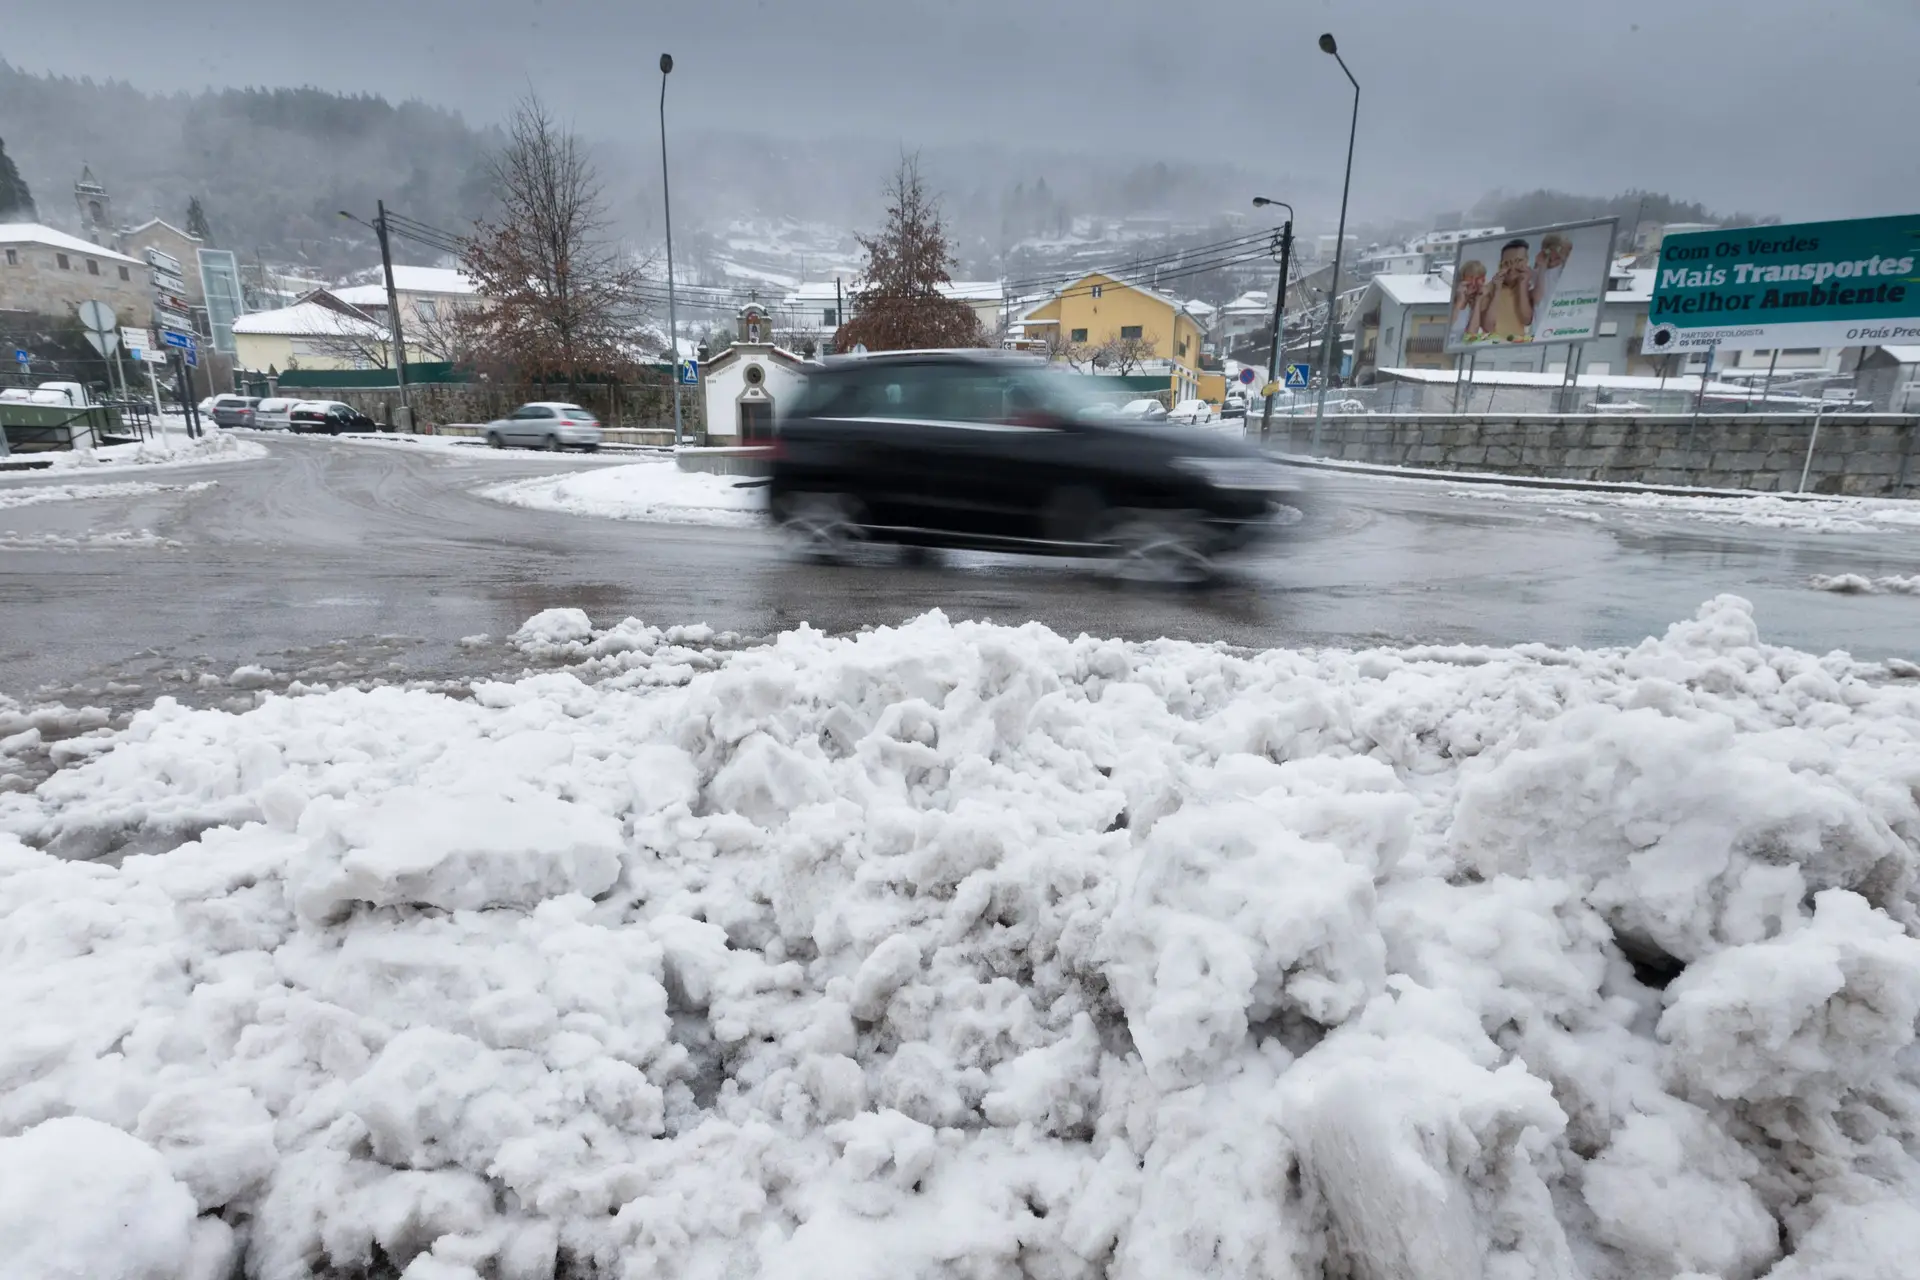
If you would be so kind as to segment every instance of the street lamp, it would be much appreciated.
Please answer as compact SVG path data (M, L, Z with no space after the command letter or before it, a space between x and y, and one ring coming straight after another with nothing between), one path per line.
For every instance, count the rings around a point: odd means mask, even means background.
M671 54L662 53L658 61L662 77L659 108L662 162L663 204L665 211L667 274L669 302L669 343L671 354L672 399L674 414L674 436L676 449L683 446L680 392L681 361L678 348L676 303L671 235L671 219L666 137L665 106L667 79L674 66Z
M1319 36L1319 46L1322 51L1334 57L1353 86L1354 94L1352 118L1333 270L1329 291L1329 314L1322 355L1323 373L1313 432L1313 448L1318 449L1327 391L1332 377L1332 357L1342 251L1344 247L1344 230L1347 214L1360 89L1357 82L1339 54L1334 36L1330 32Z
M411 433L413 425L406 369L406 359L402 327L394 279L384 201L377 201L377 219L370 223L344 210L338 211L340 216L373 230L376 234L380 249L388 304L389 332L401 405L402 429Z
M1257 196L1252 200L1255 207L1279 206L1286 209L1288 215L1280 233L1279 281L1275 301L1268 384L1271 389L1264 396L1260 438L1264 442L1269 438L1272 402L1280 376L1280 360L1285 297L1288 285L1294 210L1287 202Z

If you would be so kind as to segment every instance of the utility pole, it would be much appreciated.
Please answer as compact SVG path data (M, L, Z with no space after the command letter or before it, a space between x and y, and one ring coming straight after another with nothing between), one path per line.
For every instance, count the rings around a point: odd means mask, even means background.
M836 354L841 354L837 336L838 328L843 326L845 322L844 305L841 277L836 274L836 304L835 313L836 323L833 341Z
M1327 329L1323 339L1323 371L1313 431L1313 446L1318 449L1327 393L1333 375L1334 325L1337 317L1340 277L1355 141L1357 137L1357 117L1360 94L1360 88L1338 52L1336 40L1331 33L1325 33L1318 39L1321 50L1334 57L1353 88L1353 109L1332 275L1329 288Z
M683 435L680 389L681 361L678 345L677 318L671 234L671 213L665 117L664 113L667 79L674 65L670 54L663 53L658 60L662 75L659 110L664 214L665 221L669 318L669 344L671 352L672 397L674 416L674 436L676 449L682 447Z
M1264 396L1260 435L1263 442L1268 440L1270 433L1272 401L1278 390L1284 318L1284 308L1290 269L1293 211L1290 204L1261 197L1255 197L1255 206L1276 205L1287 208L1289 216L1279 232L1279 277L1273 316L1273 329L1270 353L1268 385L1273 390Z
M395 425L410 433L413 429L413 422L406 368L406 356L400 311L394 279L387 220L383 200L377 202L377 215L376 228L382 260L389 311L389 330L393 349L397 382L401 403L401 422Z

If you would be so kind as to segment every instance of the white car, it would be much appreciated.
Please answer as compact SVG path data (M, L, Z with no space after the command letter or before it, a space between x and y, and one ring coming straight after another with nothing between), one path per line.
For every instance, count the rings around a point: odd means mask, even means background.
M259 400L254 406L252 425L254 429L265 431L291 431L290 417L292 409L301 401L285 397L272 397Z
M1218 415L1214 406L1205 400L1191 399L1178 402L1167 416L1169 421L1190 424L1199 424L1215 421Z
M1156 399L1147 398L1130 401L1119 408L1118 415L1124 418L1143 421L1164 421L1168 416L1166 408Z
M564 402L533 402L521 406L505 418L489 422L483 432L486 443L493 448L504 448L510 445L540 447L556 451L570 446L591 452L598 449L602 441L602 428L591 412L577 405Z

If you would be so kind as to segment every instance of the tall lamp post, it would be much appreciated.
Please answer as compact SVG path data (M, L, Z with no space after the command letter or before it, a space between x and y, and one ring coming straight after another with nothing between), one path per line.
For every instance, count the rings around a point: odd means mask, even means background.
M384 200L377 201L377 218L372 224L342 209L338 215L375 231L381 253L385 286L388 302L389 336L392 348L397 385L401 403L402 429L410 433L413 428L403 332L393 272L390 244Z
M1279 206L1287 210L1287 219L1280 231L1279 283L1276 294L1270 355L1268 385L1273 388L1264 398L1260 435L1263 443L1269 438L1273 394L1277 394L1280 371L1279 363L1281 352L1284 305L1289 277L1294 211L1289 203L1256 196L1252 201L1255 207Z
M1344 247L1344 230L1347 213L1360 90L1359 86L1339 54L1334 36L1330 32L1319 36L1319 46L1322 51L1334 57L1353 86L1354 94L1352 118L1333 270L1329 291L1329 311L1322 355L1323 373L1313 432L1313 447L1318 450L1327 392L1332 375L1332 358L1342 252Z
M681 361L678 347L677 314L672 251L670 197L669 191L665 115L665 105L667 78L674 66L671 54L663 53L658 61L662 77L659 109L662 162L663 203L665 210L667 277L669 301L669 339L671 354L672 399L674 414L674 437L676 449L682 446L683 438L680 387Z

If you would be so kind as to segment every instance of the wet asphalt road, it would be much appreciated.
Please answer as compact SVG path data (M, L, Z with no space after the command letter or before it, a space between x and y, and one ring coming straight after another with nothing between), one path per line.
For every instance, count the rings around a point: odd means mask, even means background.
M1920 569L1920 536L1824 534L1719 526L1607 510L1580 517L1458 495L1450 484L1321 476L1311 532L1272 547L1205 592L1124 589L1087 564L967 554L916 566L881 548L846 566L797 563L769 530L619 522L511 508L472 495L482 483L612 462L281 437L263 462L79 476L0 476L0 492L46 484L136 481L201 488L0 509L0 693L25 698L160 691L154 681L260 663L282 672L434 679L518 667L498 641L534 611L576 605L604 624L630 614L660 625L697 622L755 637L806 621L829 632L897 622L929 609L1005 623L1037 620L1061 632L1221 641L1248 646L1447 642L1601 645L1637 642L1722 590L1752 598L1766 639L1818 651L1845 647L1861 658L1920 657L1920 597L1840 597L1807 588L1812 573L1906 574ZM150 530L161 546L85 546L85 539L118 530ZM462 648L457 640L479 632L496 643Z

